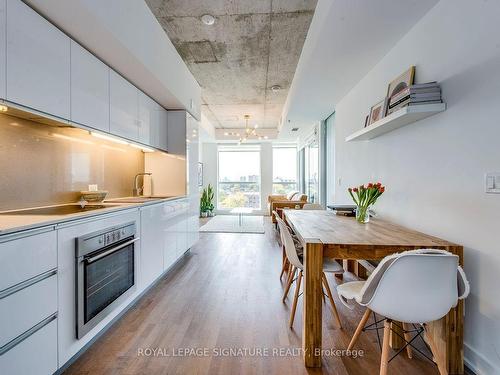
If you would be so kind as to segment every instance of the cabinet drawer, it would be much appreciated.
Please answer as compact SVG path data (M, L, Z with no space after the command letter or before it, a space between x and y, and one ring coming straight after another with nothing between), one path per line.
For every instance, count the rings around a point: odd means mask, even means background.
M57 319L53 316L40 324L40 326L34 328L31 334L4 353L0 355L0 373L12 375L44 375L53 374L57 369Z
M0 348L6 344L57 311L57 277L55 270L46 274L44 279L34 284L5 297L0 299L0 331L2 334L0 337Z
M41 274L57 267L57 243L55 230L43 233L25 237L7 242L0 243L0 292L14 285Z

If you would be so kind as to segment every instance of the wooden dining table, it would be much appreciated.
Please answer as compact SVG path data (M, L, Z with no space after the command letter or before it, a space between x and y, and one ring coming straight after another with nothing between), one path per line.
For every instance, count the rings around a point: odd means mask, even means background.
M302 341L305 367L321 367L322 361L321 353L322 343L322 271L323 257L354 260L379 260L390 254L407 250L427 248L443 249L459 256L459 262L463 265L463 247L459 245L377 218L365 224L358 223L355 218L337 215L333 211L311 210L283 210L284 217L304 246L303 326ZM451 374L463 374L464 369L463 358L463 300L442 319L427 324L425 340L432 344L434 358L440 370L445 369Z

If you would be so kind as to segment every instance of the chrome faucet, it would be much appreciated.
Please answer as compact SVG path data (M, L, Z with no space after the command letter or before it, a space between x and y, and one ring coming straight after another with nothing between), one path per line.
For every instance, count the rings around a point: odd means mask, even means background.
M144 186L144 177L142 187L138 187L138 177L147 175L151 177L152 173L139 173L135 175L134 181L133 196L139 196L143 194Z

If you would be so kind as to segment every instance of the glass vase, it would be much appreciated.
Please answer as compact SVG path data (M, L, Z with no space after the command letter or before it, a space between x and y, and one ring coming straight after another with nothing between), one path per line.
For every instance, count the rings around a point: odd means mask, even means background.
M370 217L369 210L370 212L369 206L357 206L356 211L356 220L360 223L364 224L369 222L370 221Z

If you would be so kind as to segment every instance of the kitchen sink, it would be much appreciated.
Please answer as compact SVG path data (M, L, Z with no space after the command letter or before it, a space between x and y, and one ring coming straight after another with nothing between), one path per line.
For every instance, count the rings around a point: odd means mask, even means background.
M138 197L117 198L114 199L106 200L107 203L143 203L151 201L160 200L164 199L171 198L171 196L140 196Z
M82 213L108 208L120 206L118 205L108 204L88 205L83 207L78 204L70 204L68 205L62 205L30 209L17 210L15 211L0 212L0 215L39 215L43 216L48 215L65 215L69 214Z

